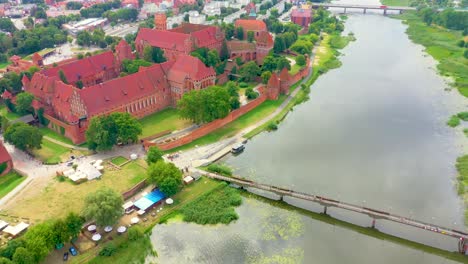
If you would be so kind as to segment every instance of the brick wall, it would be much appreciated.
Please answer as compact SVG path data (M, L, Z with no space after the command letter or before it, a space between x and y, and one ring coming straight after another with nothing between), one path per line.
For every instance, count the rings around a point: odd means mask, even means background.
M169 142L158 143L154 143L147 141L142 142L146 150L151 146L156 146L162 150L169 150L189 143L218 129L230 123L246 113L252 110L258 106L266 100L267 96L265 92L263 92L263 88L259 89L261 95L256 99L243 106L238 109L234 110L224 118L218 119L214 121L204 125L193 131L189 135L185 136L173 141Z

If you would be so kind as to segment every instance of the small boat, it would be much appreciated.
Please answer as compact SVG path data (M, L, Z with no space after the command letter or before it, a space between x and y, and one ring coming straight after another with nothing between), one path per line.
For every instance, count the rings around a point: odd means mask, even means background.
M231 153L235 154L242 153L240 152L244 151L245 147L244 144L240 143L232 147L231 152Z

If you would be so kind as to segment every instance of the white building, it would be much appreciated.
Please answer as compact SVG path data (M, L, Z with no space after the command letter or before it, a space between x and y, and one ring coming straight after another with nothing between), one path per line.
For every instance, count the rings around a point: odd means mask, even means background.
M172 29L174 24L180 25L181 24L184 22L184 18L187 13L183 13L176 16L170 17L167 18L167 27L168 29Z
M236 0L236 2L244 6L245 6L252 1L250 0Z
M242 9L239 11L234 13L227 16L223 19L223 22L228 23L234 23L235 20L239 18L240 18L241 15L246 13L247 12L243 9Z
M107 18L90 18L83 20L73 24L64 24L62 27L68 31L71 33L69 34L75 35L84 30L88 31L91 30L104 27L107 23L108 22Z
M189 11L189 23L194 24L204 24L206 21L206 15L202 14L198 14L200 13L197 11Z

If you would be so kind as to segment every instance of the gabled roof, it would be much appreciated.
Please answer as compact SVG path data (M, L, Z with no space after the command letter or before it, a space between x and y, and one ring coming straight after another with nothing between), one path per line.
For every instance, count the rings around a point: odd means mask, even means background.
M255 43L253 43L245 41L238 41L234 40L232 41L227 41L227 45L228 49L230 52L247 51L254 51L256 50L256 46Z
M280 81L277 75L273 72L269 80L268 81L267 87L273 87L275 88L280 87Z
M266 31L263 31L259 33L259 35L256 40L257 43L260 44L264 45L268 47L273 47L274 45L273 37L272 37L270 33Z
M11 156L10 155L6 149L1 141L0 142L0 164L5 162L11 160Z
M243 19L239 19L235 21L235 27L242 27L244 31L244 32L251 31L267 31L267 27L265 23L263 21L259 20L251 20Z
M291 17L305 17L307 18L312 16L312 13L310 9L293 9L291 13Z
M281 81L288 81L290 78L290 76L287 68L285 66L281 71L279 75Z
M168 79L173 81L182 82L186 78L190 78L193 80L200 80L210 76L215 76L216 74L213 68L205 66L205 64L195 57L187 55L180 55L170 69L168 73Z
M181 51L185 51L185 42L190 36L190 35L182 33L170 31L164 31L152 29L145 28L141 28L139 31L135 42L139 42L141 40L148 42L148 44L154 47L158 47L166 49Z
M99 72L110 68L114 66L114 56L111 50L103 53L72 62L59 66L43 70L40 72L47 76L52 77L52 76L59 77L59 72L61 69L64 73L66 78L69 83L74 83L81 78L85 78L88 76L92 76Z
M88 116L91 116L106 112L118 106L124 105L146 96L153 94L155 89L169 89L169 85L165 78L165 75L161 64L156 64L146 68L142 68L139 72L116 79L82 89L78 91L83 102L87 109Z

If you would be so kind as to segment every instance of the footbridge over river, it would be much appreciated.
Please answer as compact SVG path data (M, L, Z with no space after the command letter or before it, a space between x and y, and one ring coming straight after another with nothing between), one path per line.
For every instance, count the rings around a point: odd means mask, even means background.
M242 188L246 187L253 188L273 193L279 196L281 201L286 196L317 203L325 207L323 213L326 214L328 207L334 207L367 215L372 218L372 227L375 228L375 223L377 219L383 219L401 224L410 226L436 233L441 235L453 237L457 239L459 252L464 254L468 247L466 243L468 239L468 233L428 223L389 213L384 211L356 205L331 199L326 197L309 194L270 185L258 183L250 180L234 177L228 177L213 173L208 172L201 170L192 168L191 171L197 172L207 176L207 177L232 183L241 187Z
M363 10L364 15L368 10L382 10L384 15L387 15L387 11L397 11L401 14L405 11L414 11L418 9L416 7L398 6L387 6L381 5L383 6L373 5L366 5L344 4L322 3L312 3L312 8L317 8L322 7L327 9L330 8L343 8L345 14L348 8L349 9L359 9ZM464 12L468 11L468 9L455 9L455 11ZM443 8L440 8L436 10L440 12L444 10Z

